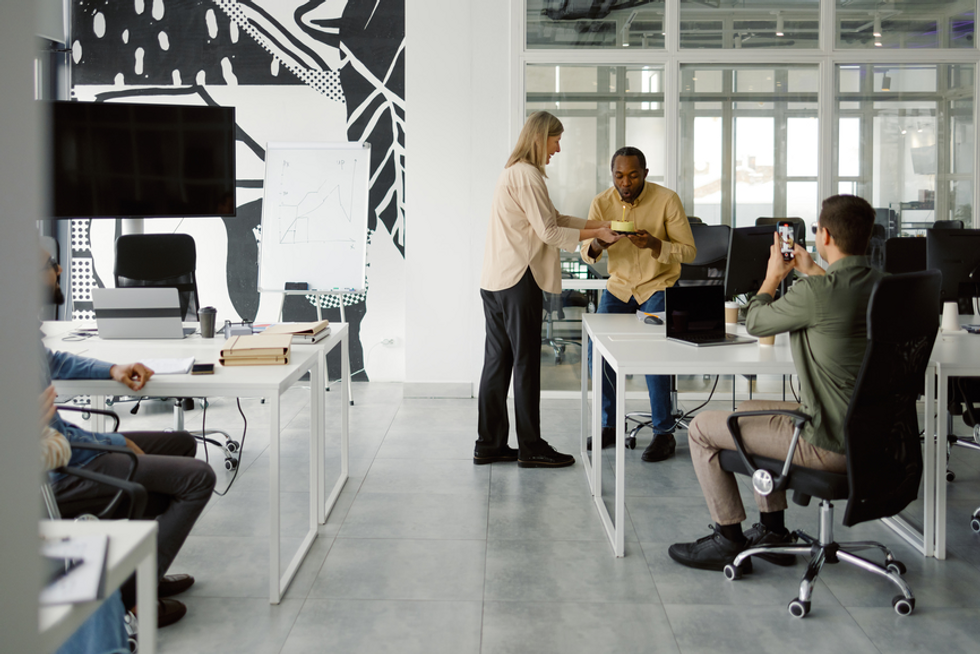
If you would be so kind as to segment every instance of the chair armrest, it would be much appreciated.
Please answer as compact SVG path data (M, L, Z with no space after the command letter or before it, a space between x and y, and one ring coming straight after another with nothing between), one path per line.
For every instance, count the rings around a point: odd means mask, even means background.
M104 509L96 516L101 520L112 516L124 496L128 497L129 502L127 514L127 519L141 519L147 503L147 492L141 484L81 468L71 467L63 467L55 470L57 472L117 488L118 492Z
M117 431L120 423L119 416L113 411L81 407L63 406L56 407L58 411L64 411L102 415L107 417L111 417L114 421L114 425L112 431Z
M788 482L788 474L802 430L803 425L812 420L811 416L799 411L775 409L753 411L735 412L729 415L727 421L728 429L732 436L737 452L751 475L754 489L762 495L766 496L776 491L784 490ZM778 415L790 417L794 424L794 433L781 472L773 476L771 472L755 465L746 450L738 424L739 418L755 416L773 416Z

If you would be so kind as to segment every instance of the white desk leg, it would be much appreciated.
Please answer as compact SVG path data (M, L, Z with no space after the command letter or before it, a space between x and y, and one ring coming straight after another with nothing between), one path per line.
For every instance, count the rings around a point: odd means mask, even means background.
M91 427L91 431L95 433L104 433L106 426L106 417L100 414L90 413ZM106 400L106 396L102 395L92 395L90 398L92 408L99 410L107 410Z
M616 450L615 511L615 540L614 549L617 557L623 557L625 553L625 436L625 417L626 379L621 370L616 370L616 387Z
M946 559L946 548L945 541L947 485L946 476L946 452L948 432L947 428L948 424L947 416L948 406L948 378L944 373L940 363L938 369L937 409L936 413L937 435L935 446L935 519L931 522L927 521L927 525L935 527L935 557L939 559ZM927 498L926 512L930 507Z
M310 437L309 449L310 453L309 470L310 496L309 500L310 522L310 530L316 530L324 500L323 463L323 446L321 426L321 409L324 385L321 373L324 357L318 356L309 370L310 386Z
M587 447L587 441L589 428L588 411L588 350L590 342L585 320L583 320L581 330L581 359L580 363L581 371L581 392L580 437L580 451L590 488L594 495L594 489L591 489L591 476L589 454Z
M270 589L270 604L279 604L281 599L281 590L279 569L280 549L280 435L279 431L280 411L280 397L277 393L267 401L270 407L270 448L269 491L270 545L269 577Z
M157 602L157 563L156 538L154 534L153 539L152 551L138 565L136 571L138 617L139 625L139 647L141 654L155 654L156 648Z
M608 521L608 515L602 497L602 458L601 435L602 376L602 371L604 360L602 355L598 348L593 345L592 378L597 381L593 384L592 425L593 447L591 453L592 478L591 485L594 498L604 524ZM609 525L606 526L607 533L612 541L612 536L609 532Z

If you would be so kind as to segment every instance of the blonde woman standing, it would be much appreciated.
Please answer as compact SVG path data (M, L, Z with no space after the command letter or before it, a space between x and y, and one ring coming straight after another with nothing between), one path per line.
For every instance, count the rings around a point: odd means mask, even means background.
M486 323L485 361L480 384L478 434L474 454L474 464L483 464L517 460L520 467L562 467L574 464L573 456L555 451L540 435L540 349L543 291L561 294L561 278L558 247L573 253L581 240L597 237L606 242L614 242L622 237L609 229L610 221L592 221L560 214L551 202L545 182L545 167L559 150L563 126L553 115L540 110L528 118L495 189L487 238L481 284ZM509 424L506 401L511 375L514 382L515 413L518 449L508 447Z

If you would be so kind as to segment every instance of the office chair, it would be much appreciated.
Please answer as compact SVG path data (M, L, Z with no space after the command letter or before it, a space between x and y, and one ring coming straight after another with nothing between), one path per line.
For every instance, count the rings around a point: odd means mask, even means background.
M916 600L902 576L906 569L884 545L870 541L839 543L834 540L833 500L848 499L842 524L848 526L897 514L916 498L923 467L916 404L939 325L938 304L940 281L938 270L885 277L877 283L872 293L867 313L867 348L844 421L847 474L832 473L791 464L801 429L812 417L797 411L750 411L732 414L727 422L737 450L722 451L719 458L722 469L752 476L753 488L763 496L779 490L794 490L793 502L806 507L813 496L820 499L820 534L815 538L801 531L793 532L802 544L752 547L739 554L724 570L726 578L733 581L751 570L749 557L770 553L812 556L795 598L787 606L793 617L804 618L810 610L813 587L823 565L843 561L887 579L902 591L891 602L899 616L912 613ZM786 461L746 453L737 425L741 416L778 414L792 417L796 428ZM886 556L881 565L853 553L865 549L878 549ZM922 310L909 313L909 305Z
M690 224L697 251L695 259L688 263L682 263L680 277L676 283L677 286L723 285L729 246L731 228L727 225L707 225L700 222ZM651 427L651 414L647 412L631 412L626 415L628 433L625 444L631 449L635 449L637 433L644 428ZM676 376L671 374L671 412L675 420L679 420L683 415L678 406ZM686 428L687 424L679 421L678 426Z
M894 237L886 240L884 244L884 271L890 274L896 274L922 271L926 269L927 257L927 239L919 237Z
M115 257L114 278L117 287L160 287L177 288L182 319L186 322L198 322L199 301L196 280L196 246L193 238L185 234L131 234L118 237L115 244ZM191 432L200 442L222 448L225 458L225 468L230 471L237 468L240 445L225 431L208 429L204 432ZM184 430L184 410L193 408L193 398L173 398L174 430ZM224 437L224 444L208 437L217 433ZM141 398L132 412L137 412Z
M138 465L137 455L127 448L93 443L72 443L71 448L124 454L130 458L130 466L124 479L91 471L86 468L63 466L52 471L96 482L117 489L115 495L107 502L101 501L94 503L89 500L82 502L64 502L60 506L47 479L41 484L42 496L48 514L51 519L62 519L62 513L73 516L77 520L96 520L116 517L121 504L126 501L126 511L117 515L126 519L138 519L142 517L148 500L147 492L143 486L131 481ZM115 412L88 408L58 406L57 411L71 411L89 414L95 413L110 417L115 421L112 431L118 431L119 419Z
M545 326L541 341L542 344L550 345L554 352L556 366L562 363L567 345L571 344L582 348L579 340L562 338L554 336L554 323L566 320L564 306L587 306L589 302L587 297L583 294L574 292L570 289L565 289L559 295L542 291L543 295L544 322ZM571 279L571 274L563 273L562 278Z
M937 220L933 223L932 228L937 229L964 229L964 224L962 220Z

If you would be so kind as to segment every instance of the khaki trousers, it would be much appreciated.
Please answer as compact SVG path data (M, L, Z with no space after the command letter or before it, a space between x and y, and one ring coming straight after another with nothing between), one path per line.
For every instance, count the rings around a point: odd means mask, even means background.
M718 458L719 451L736 449L727 425L728 411L706 411L696 415L689 428L688 435L693 464L713 520L719 525L731 525L744 521L746 516L734 473L722 470ZM784 416L760 416L740 419L739 424L744 445L749 453L785 460L794 431L792 419ZM794 454L793 464L839 473L846 473L846 456L816 447L801 439ZM749 400L738 406L738 411L771 410L775 409L796 410L800 406L793 402ZM766 497L754 493L761 513L781 511L787 507L785 492L775 492Z

